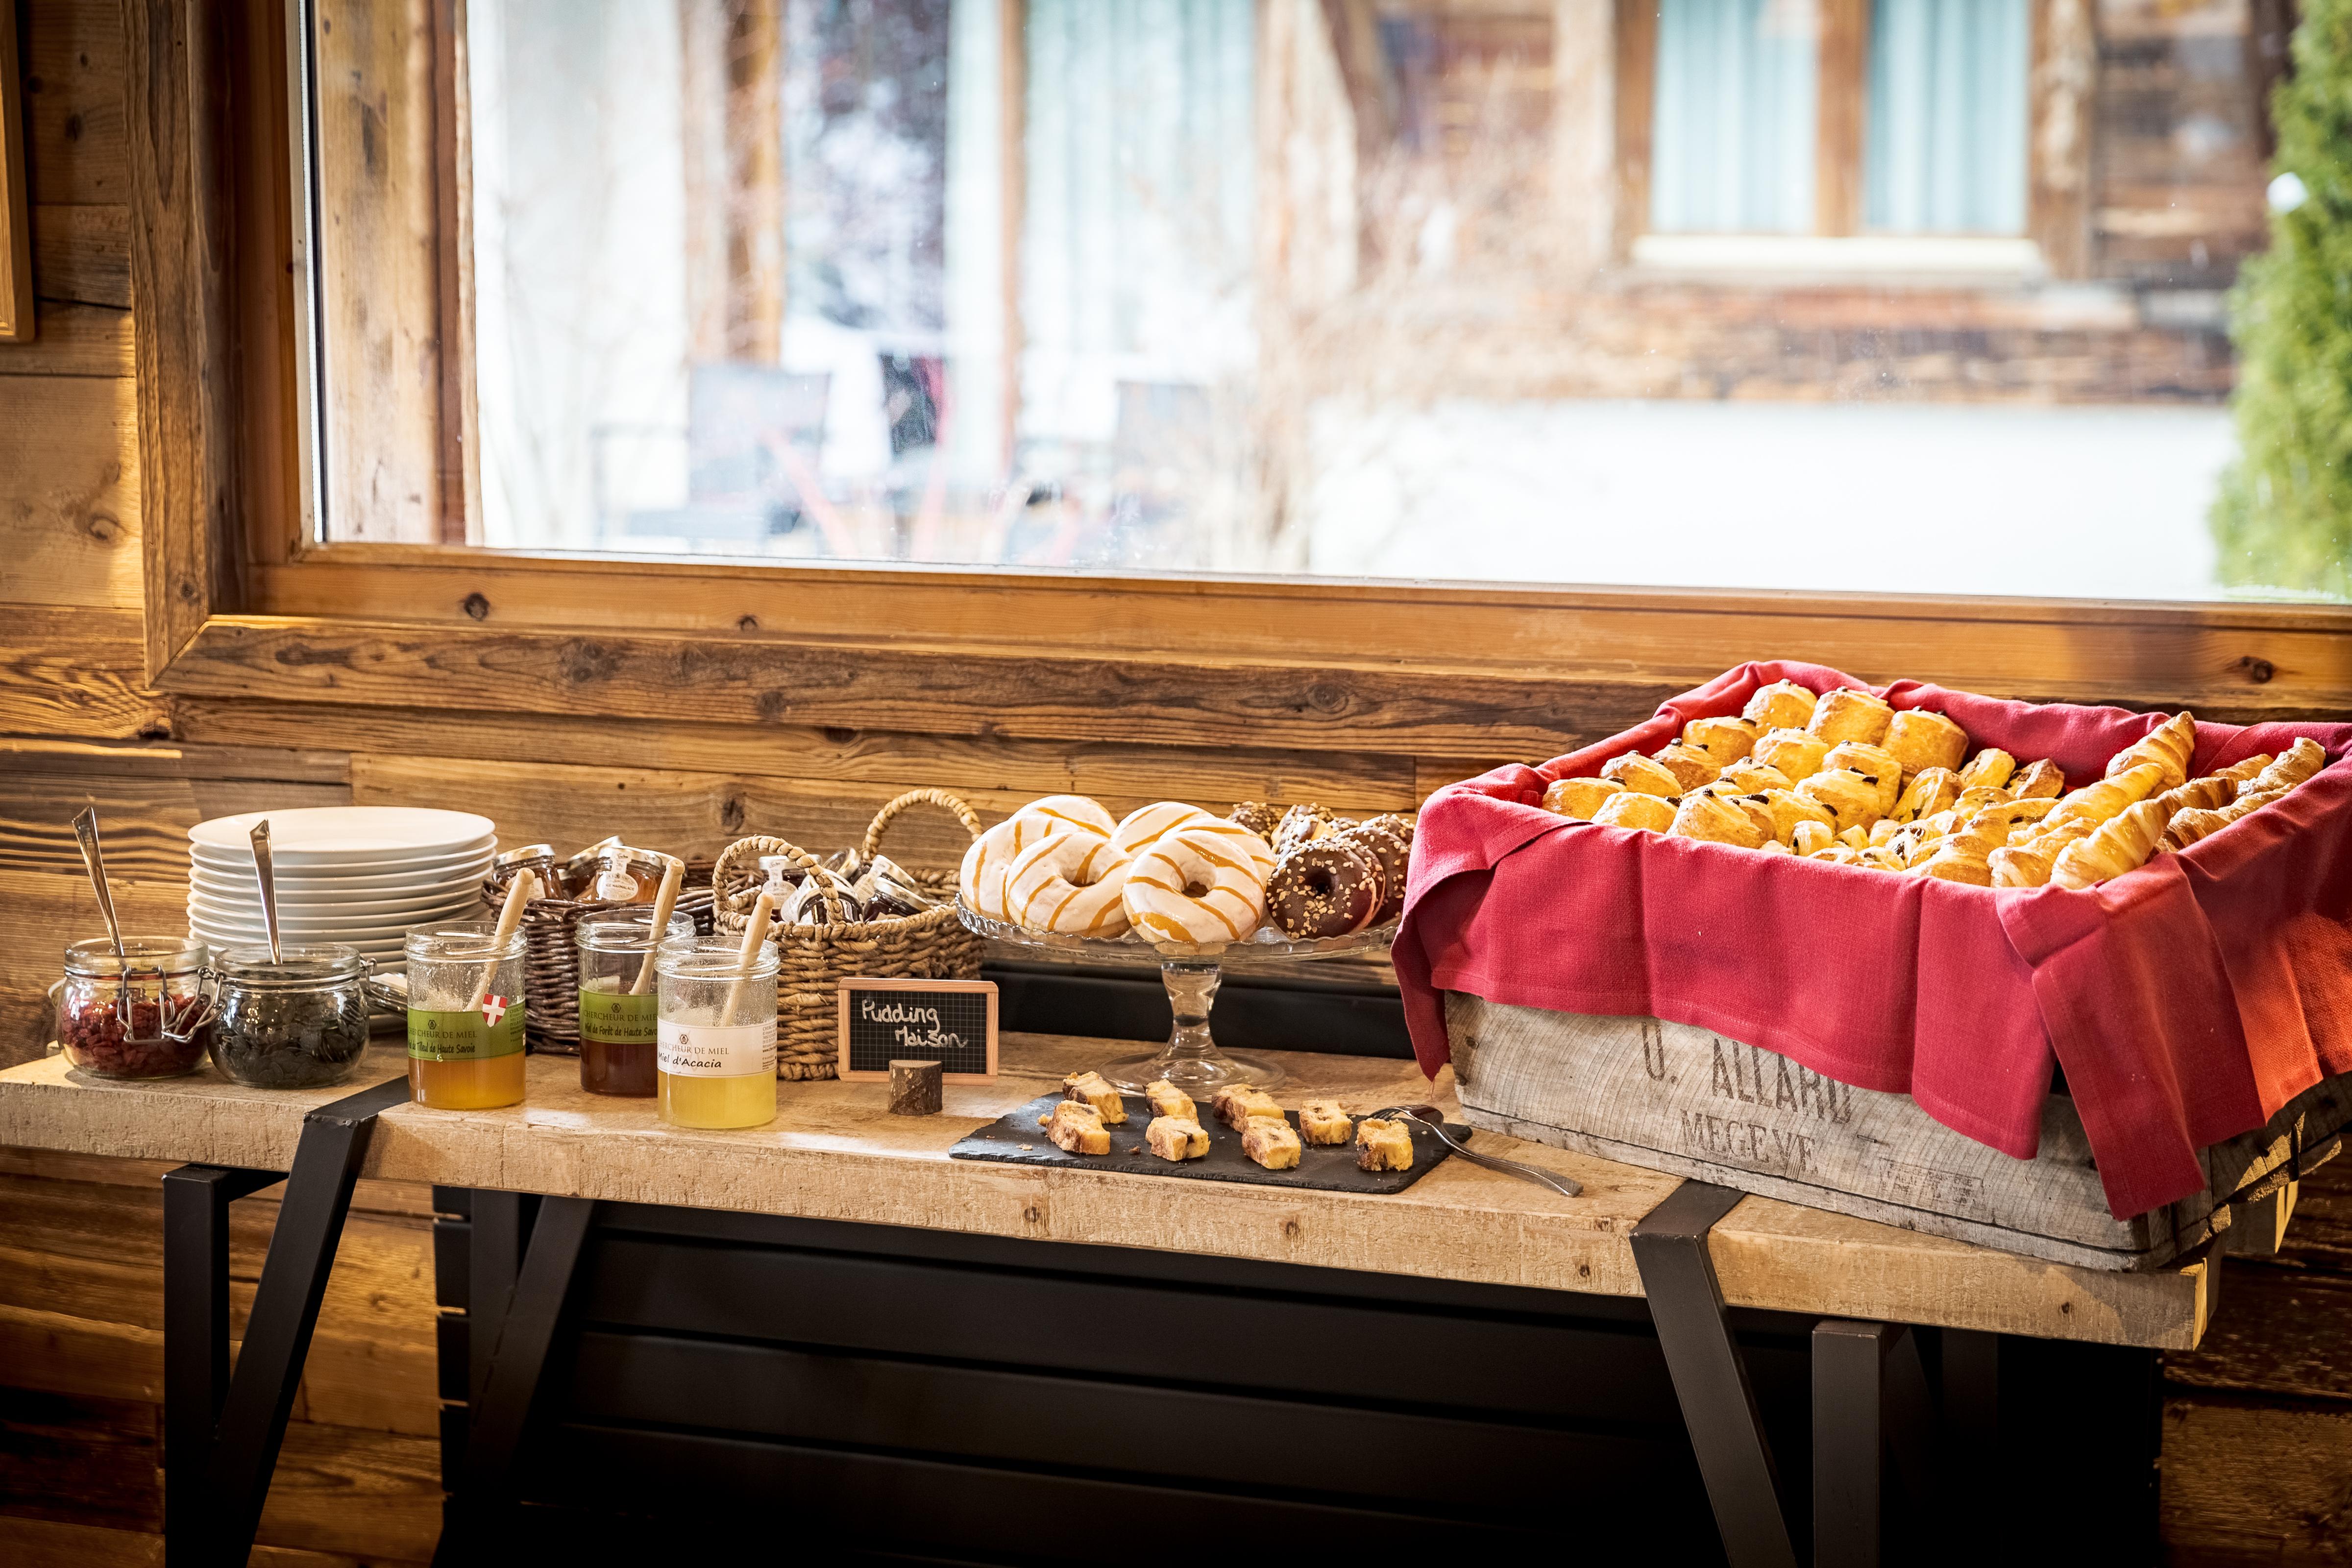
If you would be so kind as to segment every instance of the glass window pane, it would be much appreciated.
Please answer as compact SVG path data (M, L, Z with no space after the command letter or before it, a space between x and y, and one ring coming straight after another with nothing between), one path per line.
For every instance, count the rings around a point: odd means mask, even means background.
M1814 227L1818 21L1811 0L1663 0L1658 11L1651 220L1655 232L1806 233Z
M1871 230L1904 234L2021 234L2025 229L2030 21L2028 0L1875 0L1871 34L1865 143L1865 224Z

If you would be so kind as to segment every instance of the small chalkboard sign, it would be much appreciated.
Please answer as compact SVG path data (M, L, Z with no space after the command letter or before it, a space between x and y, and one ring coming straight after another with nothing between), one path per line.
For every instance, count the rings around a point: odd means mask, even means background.
M892 1059L919 1058L940 1060L946 1082L983 1082L995 1079L998 1066L998 989L993 982L918 979L906 980L850 977L838 982L839 1008L837 1076L845 1080L887 1080Z

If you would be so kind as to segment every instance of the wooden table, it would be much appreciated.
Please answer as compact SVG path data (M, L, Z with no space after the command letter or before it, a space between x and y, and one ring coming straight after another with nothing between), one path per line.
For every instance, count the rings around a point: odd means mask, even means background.
M1844 1340L1814 1338L1816 1420L1829 1347L1867 1395L1873 1545L1881 1360L1904 1325L2140 1347L2194 1347L2214 1306L2215 1259L2143 1276L2069 1268L1482 1133L1475 1146L1572 1176L1584 1189L1575 1199L1454 1158L1400 1194L1378 1196L954 1161L947 1150L966 1133L1130 1044L1008 1035L996 1083L947 1086L944 1113L925 1119L888 1116L886 1084L784 1084L775 1123L742 1131L692 1131L660 1124L651 1103L584 1095L569 1058L531 1058L527 1105L461 1113L416 1107L395 1087L358 1106L352 1089L403 1076L402 1053L379 1047L349 1086L314 1092L247 1090L208 1073L141 1085L91 1080L54 1057L0 1073L0 1144L189 1163L165 1219L189 1265L168 1327L198 1349L166 1350L184 1429L220 1432L207 1490L260 1500L353 1178L368 1176L556 1199L521 1265L496 1366L478 1359L471 1470L512 1451L593 1205L657 1205L1229 1259L1597 1297L1635 1298L1685 1264L1680 1331L1661 1299L1651 1305L1733 1561L1794 1563L1769 1493L1769 1456L1724 1415L1753 1404L1721 1308L1756 1309L1843 1325ZM201 1267L224 1237L227 1201L294 1172L234 1392L226 1384L226 1298ZM1283 1099L1330 1094L1358 1110L1433 1098L1412 1062L1298 1054ZM232 1439L259 1447L241 1474L219 1458ZM543 1240L552 1299L530 1288ZM275 1339L261 1327L274 1292L287 1320ZM1756 1521L1727 1517L1744 1484ZM307 1201L297 1146L320 1172ZM245 1391L257 1344L283 1364L256 1367ZM1816 1469L1816 1509L1837 1479ZM1449 1083L1433 1097L1453 1111Z

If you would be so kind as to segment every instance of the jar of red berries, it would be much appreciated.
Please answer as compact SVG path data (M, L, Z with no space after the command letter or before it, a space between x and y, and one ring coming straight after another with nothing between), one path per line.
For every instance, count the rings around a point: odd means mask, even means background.
M213 1005L204 981L209 954L205 943L184 938L124 936L121 960L107 937L76 942L65 949L64 979L57 989L58 1041L70 1065L97 1078L152 1079L188 1073L205 1060L214 1035Z

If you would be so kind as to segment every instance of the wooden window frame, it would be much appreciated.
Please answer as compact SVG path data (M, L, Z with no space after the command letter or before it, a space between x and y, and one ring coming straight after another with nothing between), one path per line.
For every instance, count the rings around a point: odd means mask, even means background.
M164 693L211 700L659 720L686 724L908 731L944 737L1382 752L1432 760L1429 783L1504 758L1538 760L1614 730L1673 692L1750 658L1812 658L1876 681L1907 676L2004 696L2194 707L2210 717L2245 720L2352 710L2352 607L2237 604L2191 605L1694 590L1454 586L756 565L529 554L435 545L315 544L301 537L292 206L283 16L277 0L128 0L134 288L150 679Z

